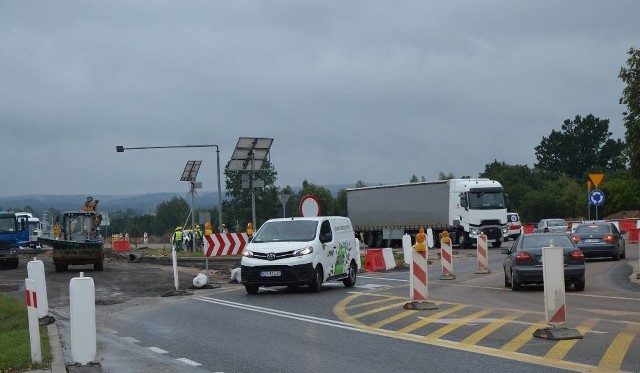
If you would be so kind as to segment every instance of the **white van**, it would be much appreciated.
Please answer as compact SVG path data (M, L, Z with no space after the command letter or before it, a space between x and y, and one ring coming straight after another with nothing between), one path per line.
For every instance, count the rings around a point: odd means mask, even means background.
M360 268L360 256L359 241L355 236L349 217L325 216L323 217L303 217L272 219L264 223L255 234L242 253L241 268L241 278L248 294L256 294L261 286L291 286L308 285L312 291L319 292L324 281L341 280L347 288L355 285L357 274Z

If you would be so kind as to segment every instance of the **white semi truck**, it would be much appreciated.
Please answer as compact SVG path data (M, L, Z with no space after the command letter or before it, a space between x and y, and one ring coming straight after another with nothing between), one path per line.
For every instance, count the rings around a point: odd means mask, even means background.
M434 246L439 247L441 233L446 230L454 244L466 249L476 242L478 236L483 232L494 247L500 247L503 235L507 233L507 195L498 181L482 178L474 179L456 179L354 188L347 189L347 199L348 215L352 222L355 232L369 247L396 246L400 246L403 234L408 234L415 238L420 228L432 229Z

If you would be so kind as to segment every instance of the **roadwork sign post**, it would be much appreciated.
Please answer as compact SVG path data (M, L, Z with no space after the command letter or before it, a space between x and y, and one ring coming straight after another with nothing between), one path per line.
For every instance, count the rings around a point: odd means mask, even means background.
M441 241L441 262L442 274L440 277L441 280L454 280L456 277L453 270L453 259L452 244L451 240L447 231L443 231Z
M477 270L474 272L477 274L487 274L491 272L489 267L488 258L488 247L487 236L483 233L481 233L477 240Z
M428 249L426 241L426 235L422 227L416 237L416 243L413 247L412 254L412 261L410 273L410 296L411 302L405 304L402 308L413 310L428 310L437 309L437 306L432 302L427 302L428 294L428 273L427 264L428 266L427 255ZM406 247L411 247L411 237L407 234L404 234L402 242L406 253Z
M545 309L546 322L551 326L546 328L538 329L532 334L535 337L554 340L577 339L581 339L584 337L575 329L565 328L567 310L566 309L564 271L564 247L555 247L551 242L551 246L542 248L543 274Z

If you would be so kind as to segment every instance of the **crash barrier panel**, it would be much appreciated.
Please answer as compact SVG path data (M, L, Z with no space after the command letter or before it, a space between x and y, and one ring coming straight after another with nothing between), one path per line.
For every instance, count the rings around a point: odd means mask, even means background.
M535 226L533 225L524 225L523 228L523 233L528 234L533 232L535 228Z
M628 231L628 240L627 238L628 243L638 243L640 240L640 229L636 228Z
M383 253L383 257L385 265L385 270L394 269L396 265L396 264L392 249L393 248L384 248L382 249Z
M619 221L619 226L620 230L629 232L630 231L639 227L637 226L638 222L638 219L625 219Z
M112 247L114 252L118 252L129 251L130 247L129 240L125 239L112 239Z
M205 235L203 236L204 248L204 253L206 257L232 255L240 255L249 241L249 236L245 233L216 233L218 234Z
M477 238L477 270L474 272L477 274L481 274L490 273L489 265L488 260L488 247L487 236L483 233Z
M366 250L365 259L365 271L368 272L382 271L386 270L386 266L384 260L383 249L370 249L372 248Z
M441 242L441 260L442 274L440 277L441 280L448 280L455 279L455 273L454 275L453 265L452 244L447 231L444 231L442 235Z

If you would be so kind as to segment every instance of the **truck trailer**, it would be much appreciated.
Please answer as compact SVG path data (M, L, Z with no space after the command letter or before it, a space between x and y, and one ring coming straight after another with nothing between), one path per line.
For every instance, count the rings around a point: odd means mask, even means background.
M434 246L439 247L442 232L446 230L454 245L458 245L462 248L468 248L477 241L479 234L484 233L493 247L499 247L507 230L507 196L501 184L497 181L484 178L456 179L365 187L347 189L347 198L348 216L351 220L357 235L370 247L381 247L386 242L387 246L401 245L403 234L410 234L414 239L420 228L432 229Z

